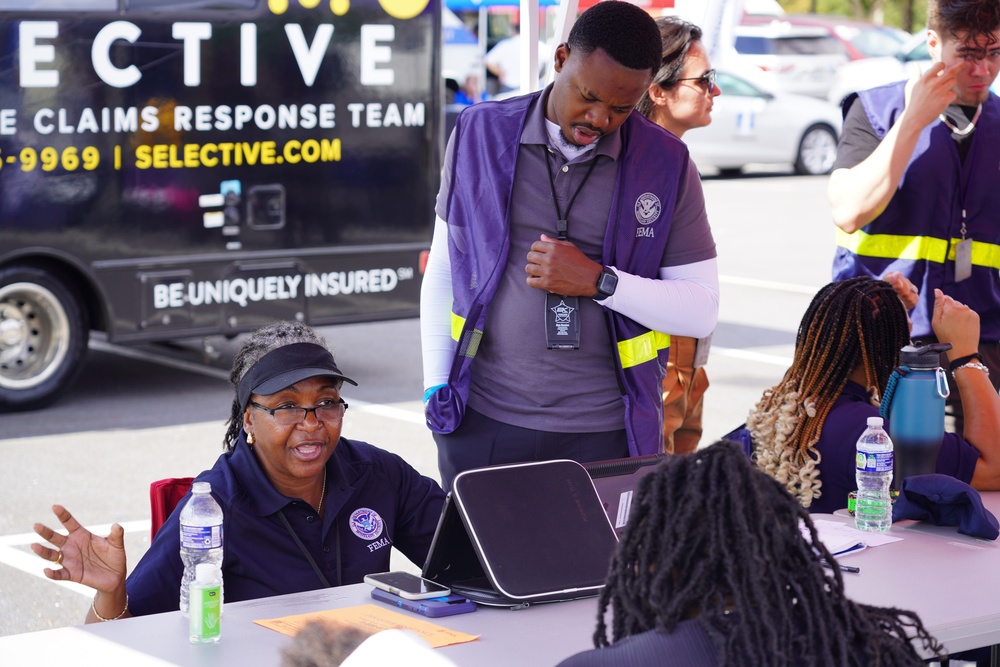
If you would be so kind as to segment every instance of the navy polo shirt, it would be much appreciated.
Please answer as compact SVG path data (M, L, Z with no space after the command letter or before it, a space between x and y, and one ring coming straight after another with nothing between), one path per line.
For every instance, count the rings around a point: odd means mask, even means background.
M824 422L820 438L815 447L821 456L820 468L821 496L813 500L809 508L810 513L830 513L846 507L848 493L856 490L856 442L867 427L867 417L879 416L879 409L871 404L869 395L865 388L856 383L848 381ZM936 472L954 477L967 483L971 481L979 455L978 451L960 436L953 433L945 433L936 464ZM894 479L894 485L898 487L899 481Z
M394 546L416 564L424 563L443 505L444 493L435 481L421 475L398 456L363 442L341 438L327 465L327 487L323 518L306 502L280 494L265 475L241 433L235 450L221 455L211 470L201 473L195 480L209 482L224 515L224 555L223 566L225 601L230 602L317 589L324 586L277 513L282 512L331 585L361 583L365 574L389 570L390 546ZM156 535L150 547L126 581L130 611L135 616L179 609L179 588L183 567L179 552L179 514L190 493L180 503Z

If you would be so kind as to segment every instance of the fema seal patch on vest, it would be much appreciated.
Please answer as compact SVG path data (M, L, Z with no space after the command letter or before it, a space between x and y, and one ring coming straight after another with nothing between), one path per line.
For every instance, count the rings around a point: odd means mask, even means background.
M636 237L654 237L654 230L648 226L658 219L661 213L662 207L660 200L655 194L647 192L639 196L636 201L635 208L635 213L637 221L642 225L636 229Z
M377 512L368 508L359 508L352 513L349 520L349 525L352 532L360 538L368 540L373 540L379 537L383 531L384 521Z

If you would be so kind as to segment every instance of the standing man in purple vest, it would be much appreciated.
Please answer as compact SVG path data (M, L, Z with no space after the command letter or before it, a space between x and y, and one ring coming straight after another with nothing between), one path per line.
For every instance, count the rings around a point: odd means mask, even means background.
M718 283L715 246L706 216L700 179L682 143L632 110L660 67L661 39L653 18L631 3L607 0L584 12L554 55L555 82L542 92L473 106L463 112L448 143L436 209L438 218L422 291L421 316L426 415L439 449L439 466L445 488L460 471L494 464L562 458L590 461L663 452L661 383L669 348L668 332L700 338L715 329L718 310Z
M844 103L844 127L828 191L839 242L832 272L836 281L863 274L888 280L900 291L916 288L904 301L912 309L912 338L933 342L931 323L935 288L969 306L981 315L981 338L978 354L951 363L953 369L977 358L993 371L993 386L1000 385L1000 172L1000 99L989 91L1000 69L1000 4L995 0L928 0L927 44L934 65L914 79L862 92ZM953 405L958 431L962 428L960 404Z

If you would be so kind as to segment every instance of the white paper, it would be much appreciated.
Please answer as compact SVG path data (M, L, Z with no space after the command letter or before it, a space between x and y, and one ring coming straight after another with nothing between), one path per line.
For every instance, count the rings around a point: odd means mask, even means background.
M845 556L862 550L856 546L860 543L866 547L876 547L903 539L885 533L877 533L862 531L850 525L835 521L816 519L814 523L820 540L832 554ZM800 526L805 534L804 526Z

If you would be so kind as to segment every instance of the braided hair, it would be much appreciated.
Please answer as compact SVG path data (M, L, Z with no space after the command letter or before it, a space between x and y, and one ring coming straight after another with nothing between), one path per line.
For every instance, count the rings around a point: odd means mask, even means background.
M606 615L610 606L612 641L655 629L669 634L683 621L694 617L716 647L722 665L789 665L882 667L923 664L908 636L920 641L924 650L941 654L942 648L912 611L863 605L846 598L841 571L822 567L821 558L833 563L832 555L820 541L809 513L772 478L750 465L741 447L729 441L722 441L685 456L670 457L642 479L625 532L613 557L606 586L601 594L595 647L608 646Z
M656 18L655 22L660 32L662 44L662 60L652 82L665 90L674 89L683 75L691 43L702 39L703 33L698 26L673 16ZM635 108L646 118L651 118L655 105L647 89Z
M230 375L230 381L234 389L234 396L223 444L227 451L232 451L235 447L243 422L243 409L235 392L237 386L246 373L268 353L282 347L298 343L313 343L328 349L326 341L307 325L298 322L286 321L276 321L256 330L247 337L234 359L233 366Z
M891 285L864 275L844 281L831 283L819 291L810 304L798 329L793 363L780 383L767 390L748 416L746 425L755 444L754 458L758 466L776 479L807 508L821 495L819 475L820 454L814 447L820 437L825 420L855 368L864 368L866 388L877 399L886 385L896 363L899 351L909 340L909 328L905 310Z

